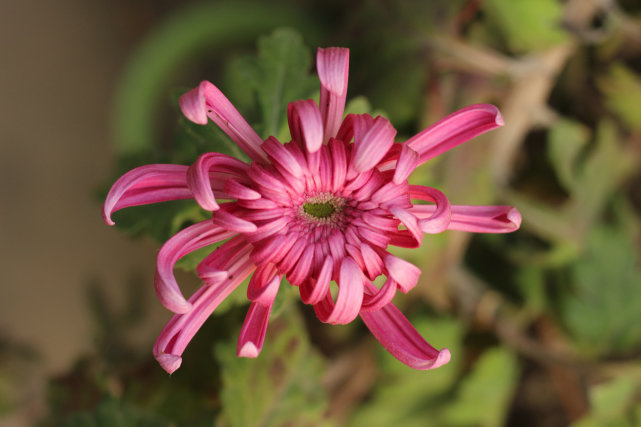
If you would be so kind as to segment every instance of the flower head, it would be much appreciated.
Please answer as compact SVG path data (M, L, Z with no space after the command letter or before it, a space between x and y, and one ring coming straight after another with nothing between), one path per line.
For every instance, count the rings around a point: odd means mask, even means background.
M344 117L350 51L342 48L318 49L317 68L321 84L320 105L312 100L295 101L288 106L287 116L292 139L284 145L272 136L263 141L216 86L206 81L180 98L180 106L186 118L201 125L212 119L251 159L250 164L220 153L205 153L191 166L156 164L139 167L123 175L111 188L102 211L106 222L112 224L111 213L124 207L193 197L202 208L212 212L212 219L189 226L166 241L158 255L155 289L164 306L176 313L163 330L154 347L155 356L165 370L173 373L180 365L182 352L202 324L231 292L251 274L246 296L252 302L238 338L237 355L256 358L263 345L270 312L283 277L299 289L302 301L313 306L319 320L333 324L347 324L359 316L382 345L400 361L415 369L432 369L450 361L448 349L437 350L424 340L391 301L398 289L405 294L416 285L421 272L419 268L387 251L388 246L419 247L424 233L439 233L447 229L497 233L514 231L520 226L520 214L510 206L452 206L444 194L434 188L408 184L407 178L420 164L478 135L504 124L496 107L483 104L469 106L445 118L405 142L395 143L396 130L386 118L350 114ZM172 272L176 261L194 250L225 241L196 267L203 284L188 300L183 296ZM379 276L386 277L379 288L373 282ZM332 297L332 281L338 289ZM412 204L418 200L430 204Z

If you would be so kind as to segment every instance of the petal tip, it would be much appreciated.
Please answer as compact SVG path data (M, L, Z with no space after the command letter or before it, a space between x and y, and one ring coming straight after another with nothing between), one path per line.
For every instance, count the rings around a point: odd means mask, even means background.
M240 357L255 358L259 355L260 351L253 342L249 341L245 343L244 343L242 347L237 351L237 356Z
M206 88L210 83L206 81L202 81L199 86L182 95L179 99L179 105L184 116L189 120L195 123L203 125L207 124L208 121L206 107L206 102L204 95Z
M510 222L514 224L514 228L515 230L519 229L522 221L522 217L519 211L515 208L511 208L507 213L507 217Z
M496 109L495 122L498 127L501 127L505 125L505 123L502 115L498 109L498 108Z
M180 356L164 353L162 353L154 356L161 366L167 373L171 374L177 370L181 366L182 360Z

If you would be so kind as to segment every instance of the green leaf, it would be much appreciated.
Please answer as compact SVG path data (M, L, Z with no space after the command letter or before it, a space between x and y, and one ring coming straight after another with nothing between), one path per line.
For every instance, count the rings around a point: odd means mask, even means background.
M147 413L133 406L120 401L114 398L104 398L92 412L75 414L68 420L61 425L64 427L128 427L134 426L143 427L163 427L172 426L173 424L158 417L152 414Z
M484 426L489 427L503 425L509 404L518 379L518 363L516 358L509 350L502 348L496 348L485 352L475 364L471 373L465 376L453 404L448 406L445 411L445 419L452 425L460 426L465 425Z
M638 265L637 250L629 233L625 227L602 226L593 229L588 237L586 252L577 262L572 271L573 281L571 293L567 296L562 313L568 328L579 345L589 354L616 354L625 353L639 347L641 340L641 312L638 308L638 302L641 298L641 270Z
M562 185L568 190L572 190L576 183L576 175L577 159L581 151L586 145L590 136L589 130L583 125L575 121L567 119L560 119L550 129L548 140L548 156L552 165L554 166L557 176Z
M635 169L636 164L635 157L621 147L618 141L620 136L612 123L604 120L599 125L593 147L586 157L585 161L580 165L576 177L576 183L571 198L570 216L574 219L574 223L587 229L595 222L602 212L606 204L621 184Z
M560 25L563 5L555 0L485 0L483 4L483 9L492 23L497 27L505 42L512 51L519 53L525 53L530 51L543 49L559 43L565 40L566 36Z
M606 97L606 104L624 123L632 129L637 131L641 130L641 116L639 106L639 99L641 99L641 77L623 65L619 64L615 64L610 69L607 75L601 78L598 82L599 87Z
M258 38L258 58L246 58L243 64L243 73L249 86L253 88L256 92L262 115L262 126L260 130L264 139L270 136L278 136L279 132L286 120L286 110L289 103L296 100L309 98L319 86L318 79L309 74L311 66L311 56L309 50L304 44L301 35L289 29L278 29L271 36Z
M627 376L621 376L603 384L599 384L591 387L589 394L591 409L589 413L577 422L572 424L572 427L590 427L611 426L632 427L634 416L630 417L628 412L632 409L635 393L638 389L638 378L633 377Z
M223 385L221 396L223 411L220 421L222 425L249 427L253 426L318 425L322 423L323 414L326 408L326 397L320 381L324 368L323 358L312 348L307 338L303 320L297 310L292 307L270 323L264 347L258 358L254 359L240 358L236 357L236 343L219 343L216 347L216 355L221 364Z

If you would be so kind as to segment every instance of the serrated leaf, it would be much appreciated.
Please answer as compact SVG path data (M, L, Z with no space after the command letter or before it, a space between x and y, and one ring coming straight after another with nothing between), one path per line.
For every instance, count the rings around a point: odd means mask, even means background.
M635 73L621 64L615 64L610 69L607 75L598 80L599 88L603 91L606 96L606 104L625 124L634 130L641 130L641 116L639 106L639 99L641 99L641 76Z
M465 377L457 394L457 398L452 405L448 405L445 411L445 419L452 425L469 425L489 427L503 425L512 394L516 386L518 374L518 363L516 358L509 350L502 348L487 350L475 364L471 373Z
M543 49L562 42L567 36L560 26L563 5L555 0L485 0L483 4L483 9L493 24L497 26L505 41L512 51L522 53Z
M224 387L221 393L223 412L218 425L250 427L254 426L317 425L321 423L326 404L326 397L320 382L324 363L322 358L311 346L307 338L302 318L296 309L292 308L270 323L265 344L261 353L257 359L238 358L235 351L236 343L219 343L216 347L216 357L220 360Z
M641 298L641 270L638 265L637 251L627 230L622 227L602 226L591 231L587 241L586 252L575 265L572 271L573 285L564 305L563 316L568 328L579 345L589 354L612 354L623 353L639 347L641 339L641 312L638 308L638 302Z
M262 125L259 132L264 138L278 135L282 125L286 120L286 109L288 104L294 100L309 98L318 86L317 78L310 76L311 56L300 35L290 29L278 29L270 36L258 38L258 58L245 58L243 73L248 84L256 91L262 115Z
M585 126L577 122L567 119L561 119L554 123L549 132L547 154L561 184L568 190L572 190L575 184L577 160L579 154L586 145L590 136L589 131Z

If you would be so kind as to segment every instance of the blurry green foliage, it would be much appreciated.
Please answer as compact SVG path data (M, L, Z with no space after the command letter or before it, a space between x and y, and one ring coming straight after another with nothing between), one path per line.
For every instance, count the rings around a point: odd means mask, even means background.
M631 427L638 426L641 421L641 405L635 401L635 395L640 391L638 372L637 375L629 376L622 376L605 383L594 386L591 388L589 397L592 409L588 416L583 417L578 421L572 424L572 427Z
M602 77L599 81L599 86L606 97L606 104L626 126L636 131L641 131L641 115L638 108L641 97L641 76L620 63L612 66L607 75Z
M129 427L133 426L142 427L167 427L176 425L154 414L146 412L114 398L105 397L91 413L79 413L74 415L68 420L62 423L60 427Z
M267 340L260 355L257 359L240 358L235 355L235 343L219 343L216 347L216 355L221 364L223 385L221 396L223 411L218 425L236 427L296 425L321 425L327 402L325 392L319 385L324 369L324 360L309 343L302 318L294 307L283 312L279 318L270 322Z
M594 228L589 234L587 242L586 253L581 256L572 267L573 283L564 308L563 315L573 335L586 352L600 354L623 354L637 348L641 334L641 311L638 306L641 299L641 269L638 264L638 256L629 232L622 223L615 226L602 226Z
M561 28L561 20L562 6L558 1L552 0L485 0L483 4L483 10L488 16L492 25L496 26L500 33L503 40L514 53L522 53L539 50L555 45L565 40L567 35Z

